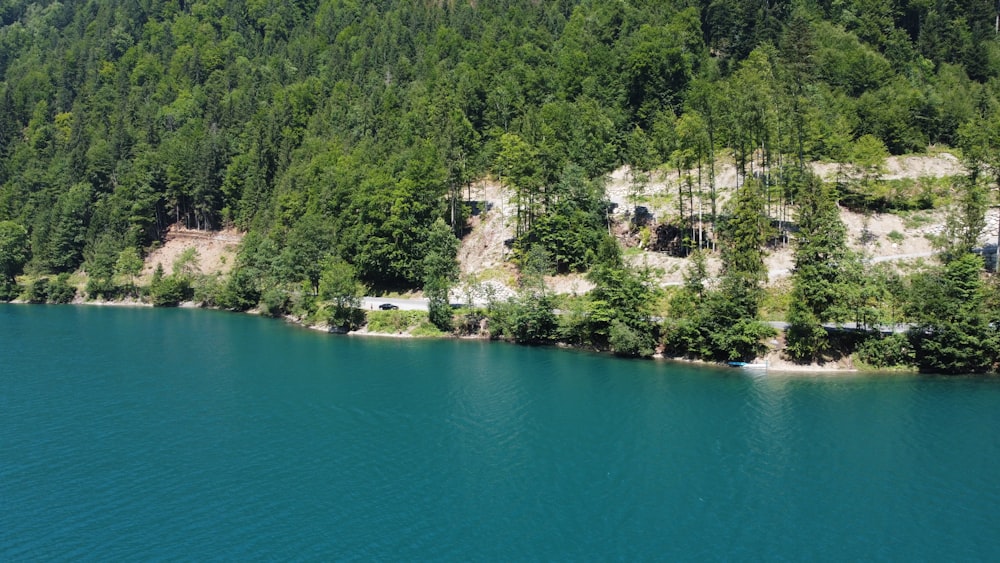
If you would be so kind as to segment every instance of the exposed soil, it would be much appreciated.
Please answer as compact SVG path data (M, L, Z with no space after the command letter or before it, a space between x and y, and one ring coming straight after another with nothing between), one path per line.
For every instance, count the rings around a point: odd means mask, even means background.
M174 263L187 249L193 248L197 251L199 272L203 274L227 274L232 268L237 248L243 237L241 232L231 229L220 231L203 231L181 228L177 225L173 225L168 230L163 244L149 253L146 258L144 268L140 277L140 283L147 283L157 265L161 263L166 273L170 273Z
M876 261L904 261L930 257L934 252L929 236L942 234L946 213L941 210L918 212L919 220L909 222L894 214L861 214L842 209L841 218L847 229L849 246L862 251ZM630 198L631 172L626 166L611 173L607 186L608 198L618 205L616 219L626 223L635 204L647 207L655 222L666 220L677 214L677 188L680 178L676 171L654 172L640 196ZM948 152L922 156L888 157L881 177L887 180L949 177L964 174L965 170L957 158ZM661 282L664 286L682 283L686 260L672 257L664 253L635 249L627 257L630 264L651 266L662 272ZM721 209L737 185L736 167L731 163L722 158L716 166L717 208ZM765 260L771 280L787 277L793 265L792 248L787 245L767 253ZM851 172L838 163L812 163L813 171L826 179ZM983 245L996 245L998 219L996 210L991 210L987 216L987 227L981 235ZM708 260L709 275L717 274L720 264L717 257ZM697 181L697 171L690 171L691 176ZM706 193L704 206L710 206Z
M472 185L466 194L469 200L477 202L478 213L470 219L471 231L461 241L458 257L462 276L488 282L494 293L511 294L516 283L516 270L510 262L511 249L504 243L513 239L515 211L511 192L490 178ZM910 221L893 214L862 215L843 209L841 213L852 248L862 250L876 261L904 261L931 256L934 250L928 237L942 232L945 215L944 211L919 212L919 217ZM198 250L200 271L205 274L226 273L231 269L242 233L234 230L211 232L182 229L175 225L168 232L164 243L147 256L143 275L145 283L158 263L169 273L175 260L189 247ZM623 166L608 176L607 191L609 199L618 205L614 219L624 226L628 223L633 202L648 207L655 222L676 213L677 172L655 173L637 201L629 202L630 170ZM943 152L925 156L890 157L885 164L883 177L887 179L953 176L964 173L960 163L952 154ZM626 260L631 264L653 268L664 286L682 283L687 260L639 248L636 236L625 241L627 229L622 228L620 237L627 247ZM558 293L586 293L593 285L581 274L546 277L549 287ZM788 276L793 265L791 247L787 246L768 253L765 260L772 280ZM736 169L721 158L716 173L719 208L723 205L736 185ZM990 210L981 241L986 245L996 245L999 218L996 210ZM829 178L841 172L840 165L833 163L815 163L811 165L817 174ZM714 255L708 259L709 275L716 275L721 264Z
M484 180L475 184L470 191L471 200L479 203L478 213L470 219L471 232L462 239L458 253L460 270L463 275L477 275L494 270L504 271L510 267L508 260L511 250L503 243L515 236L514 224L515 210L511 203L508 191L492 180Z

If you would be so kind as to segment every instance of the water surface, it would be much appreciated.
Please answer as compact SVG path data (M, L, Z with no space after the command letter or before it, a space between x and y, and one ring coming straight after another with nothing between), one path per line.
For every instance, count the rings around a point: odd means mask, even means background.
M697 369L672 363L618 360L585 353L475 342L386 340L322 335L265 319L209 311L0 305L0 560L75 559L347 559L472 560L801 559L987 560L1000 558L997 517L1000 506L1000 381L979 378L865 377L750 377L740 371Z

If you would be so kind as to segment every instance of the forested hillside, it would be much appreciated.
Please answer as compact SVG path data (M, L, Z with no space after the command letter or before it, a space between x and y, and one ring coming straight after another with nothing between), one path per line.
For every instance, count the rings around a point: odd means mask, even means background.
M616 252L608 248L603 177L617 166L629 165L639 186L646 170L686 171L688 193L707 193L704 216L679 196L678 225L705 224L683 250L720 249L738 293L762 276L756 261L719 242L748 243L734 232L754 233L753 243L767 244L765 215L810 191L868 210L901 204L886 198L873 173L881 156L925 151L931 144L957 147L970 173L971 210L984 208L1000 172L1000 54L995 6L983 0L622 1L308 0L269 2L258 0L94 0L75 2L0 0L0 247L6 287L22 269L39 275L87 270L95 294L106 289L175 222L198 230L233 226L247 232L234 272L216 298L221 305L241 310L292 286L323 295L346 276L374 287L421 288L437 296L454 276L450 258L467 219L464 190L475 179L491 176L516 193L516 254L523 268L542 255L560 270L591 271L596 283L595 302L615 303L607 288L623 287ZM725 211L717 205L713 172L719 158L730 158L747 188L743 209ZM805 164L819 159L850 164L852 181L819 191ZM597 332L599 341L650 329L637 309L633 319L612 315ZM757 312L753 298L731 301L730 320ZM830 317L816 308L809 322ZM813 203L822 217L825 201Z

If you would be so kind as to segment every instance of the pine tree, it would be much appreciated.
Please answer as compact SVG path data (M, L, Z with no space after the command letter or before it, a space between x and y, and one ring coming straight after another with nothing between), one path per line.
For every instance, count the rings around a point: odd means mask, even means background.
M921 370L938 373L980 373L990 370L1000 359L1000 333L990 320L986 307L986 297L981 277L983 262L981 257L967 252L944 266L943 270L918 277L914 280L912 305L918 321L913 332L917 363Z
M795 239L795 263L792 298L789 314L789 326L786 353L797 361L817 360L827 349L829 342L821 323L832 321L836 305L844 298L844 265L848 255L846 243L846 229L840 218L838 208L828 187L822 184L818 178L810 174L800 185L798 215L798 232Z
M698 333L689 346L689 353L719 360L748 360L760 356L765 350L761 340L773 334L774 330L758 321L759 308L763 297L763 284L768 277L763 260L763 247L771 230L764 212L764 201L760 184L752 179L738 190L734 200L730 201L729 216L720 232L723 267L720 288L706 297L704 306L696 313L694 325Z
M750 181L738 190L731 207L730 217L726 220L722 230L722 260L723 264L721 290L735 305L740 316L744 318L756 318L763 295L762 285L767 279L767 272L763 261L764 253L763 249L770 227L764 213L764 201L760 184L755 181Z

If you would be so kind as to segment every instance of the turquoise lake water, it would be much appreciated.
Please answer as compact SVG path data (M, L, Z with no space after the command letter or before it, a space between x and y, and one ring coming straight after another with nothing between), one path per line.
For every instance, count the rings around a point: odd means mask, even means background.
M0 560L295 559L464 560L996 560L1000 555L1000 381L982 378L749 376L743 372L648 361L626 361L579 352L460 341L413 341L325 335L258 318L212 311L0 305Z

